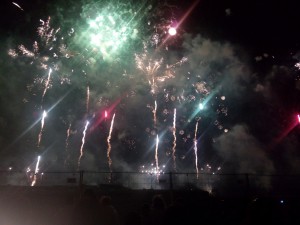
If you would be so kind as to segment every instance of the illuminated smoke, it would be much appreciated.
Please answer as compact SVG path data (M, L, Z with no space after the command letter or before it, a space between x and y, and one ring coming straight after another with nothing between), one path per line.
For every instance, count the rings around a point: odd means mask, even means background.
M176 170L176 158L175 154L176 150L176 107L174 110L173 125L173 146L172 150L173 166L175 172Z
M80 169L80 165L81 159L83 155L83 149L85 142L86 133L88 125L89 125L89 121L87 121L85 127L84 131L83 132L82 142L80 150L80 155L78 159L78 170Z

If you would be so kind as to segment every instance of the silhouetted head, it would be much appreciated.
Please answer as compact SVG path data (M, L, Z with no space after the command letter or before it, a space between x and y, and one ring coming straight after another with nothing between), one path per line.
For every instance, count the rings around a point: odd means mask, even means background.
M111 197L109 196L102 196L100 200L101 205L106 206L111 205Z

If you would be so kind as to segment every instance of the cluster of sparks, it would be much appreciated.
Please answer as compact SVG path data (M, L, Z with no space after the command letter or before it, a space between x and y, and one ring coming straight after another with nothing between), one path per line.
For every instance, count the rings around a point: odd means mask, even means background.
M169 93L164 86L165 82L176 77L176 69L188 61L187 57L183 57L174 63L168 64L164 58L160 54L162 42L166 43L166 39L160 39L158 33L154 33L148 42L144 42L142 52L133 54L135 61L136 70L140 72L145 78L150 88L150 94L154 103L154 108L152 106L153 122L156 138L153 138L155 142L154 156L155 166L151 173L157 174L157 178L161 171L159 165L159 151L160 139L158 124L158 104L157 95L164 94L167 101L183 103L197 102L199 98L195 95L199 94L207 96L210 94L205 82L201 81L193 82L192 86L195 90L196 94L193 94L183 89L179 95ZM139 18L138 12L128 13L132 11L127 10L120 12L118 6L114 6L110 4L106 7L102 7L101 11L88 18L88 28L79 37L84 36L92 47L92 52L98 52L105 59L112 59L117 55L117 51L130 39L136 39L139 31L137 28L137 22ZM55 29L51 28L50 23L51 19L50 17L45 21L41 20L41 25L37 31L41 42L35 41L31 49L27 48L22 44L16 49L9 49L8 54L13 58L25 57L30 59L30 64L34 64L43 71L43 77L35 79L34 83L38 84L42 87L41 96L41 110L43 105L45 97L52 84L54 73L59 73L61 67L58 62L63 58L68 60L77 56L83 57L83 53L76 53L69 50L65 44L61 43L63 39L58 37L61 31L61 28ZM173 170L177 171L176 161L177 135L185 136L182 128L177 134L177 109L174 108L173 113L172 136L173 136L172 149ZM115 114L113 114L107 139L107 151L106 155L110 172L112 172L111 145L111 137L114 125ZM84 151L87 132L89 128L90 122L86 120L82 135L81 143L77 165L79 171ZM193 142L194 146L195 168L198 177L198 152L197 145L198 121L197 119ZM86 86L85 110L86 115L90 115L92 102L90 98L91 88L88 83ZM71 133L71 121L67 129L65 142L66 156L65 165L69 157L69 140ZM41 128L38 137L38 148L40 147L44 126L44 121L47 113L44 109L41 121ZM161 28L171 36L177 36L177 29L169 24ZM37 178L36 175L39 171L39 166L40 158L39 156L37 163L33 180L31 185L34 186ZM61 76L60 84L64 83L66 79L70 81L69 76ZM152 42L155 42L155 50L148 49ZM226 107L222 107L220 113L227 113ZM204 105L200 102L200 110L204 110ZM108 113L105 109L105 121L108 117ZM86 79L88 74L82 69ZM74 33L74 29L72 28L69 36ZM190 138L190 134L187 134L186 138ZM125 14L130 16L123 18ZM31 85L28 89L33 90ZM21 9L17 4L13 3ZM298 117L300 123L299 114Z

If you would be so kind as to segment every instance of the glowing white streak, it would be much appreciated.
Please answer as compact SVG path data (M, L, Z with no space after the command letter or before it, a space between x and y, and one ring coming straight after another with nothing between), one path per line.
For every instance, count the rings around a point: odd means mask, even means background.
M33 176L33 180L32 181L31 186L34 186L36 183L37 179L37 175L39 171L40 156L38 156L37 163L36 162L35 172Z
M158 180L159 171L158 156L158 150L159 138L157 134L156 141L155 156L156 168L157 178Z
M157 119L156 115L157 113L157 104L156 99L154 103L155 105L154 106L153 115L154 127L156 127Z
M47 113L44 109L41 121L41 127L40 132L38 136L38 143L37 147L39 147L41 142L42 135L44 126L44 122L46 115L47 117Z
M37 162L35 170L35 174L36 174L40 171L39 170L40 156L38 156Z
M198 125L198 121L197 121L195 129L194 144L195 161L195 165L197 177L198 180L199 169L198 171L198 161L197 150L198 152L197 145L197 137Z
M45 84L45 88L42 96L42 101L44 97L48 88L50 81L52 71L51 67L49 70L48 77Z
M14 2L11 3L13 4L23 11L24 11L21 7L21 6Z
M90 90L88 85L87 87L87 91L86 95L87 93L86 100L86 111L88 114L89 110L89 106L90 94Z
M176 158L175 154L176 150L176 107L174 110L173 125L173 146L172 150L173 164L174 162L173 166L175 171L176 171Z
M66 139L65 144L66 157L65 160L65 166L67 163L67 159L69 158L68 155L69 140L71 128L71 123L70 123L68 128L67 131Z
M110 139L111 141L111 135L113 128L115 116L115 114L114 114L112 119L110 128L108 137L107 138L107 142L108 146L107 153L108 164L109 166L110 172L112 172L111 165L112 165L112 161L110 156L111 148Z
M80 168L80 162L83 155L83 149L85 142L86 133L88 125L89 125L89 121L87 121L85 127L84 132L83 130L82 144L80 150L80 155L78 161L78 171Z

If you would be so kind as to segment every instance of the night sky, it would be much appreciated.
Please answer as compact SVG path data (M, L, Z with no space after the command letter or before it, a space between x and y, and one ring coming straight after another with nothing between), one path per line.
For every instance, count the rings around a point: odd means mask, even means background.
M141 166L165 165L165 170L175 170L179 172L196 172L195 153L198 161L197 167L206 171L223 173L292 174L300 172L300 127L297 116L300 111L300 52L299 14L296 2L291 0L277 2L269 0L236 1L232 0L168 1L101 1L83 0L74 2L70 0L20 0L14 1L1 2L0 17L0 99L0 169L5 170L9 167L18 170L24 170L28 167L34 168L38 155L41 155L40 170L47 171L75 170L79 169L105 171L139 171ZM173 26L178 30L175 36L168 35L168 29ZM97 28L91 26L93 20L98 23ZM109 168L108 151L112 162ZM42 120L44 110L48 115ZM110 125L115 114L114 126ZM157 136L160 142L156 146Z

